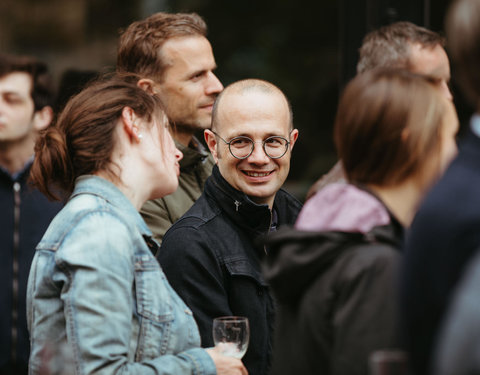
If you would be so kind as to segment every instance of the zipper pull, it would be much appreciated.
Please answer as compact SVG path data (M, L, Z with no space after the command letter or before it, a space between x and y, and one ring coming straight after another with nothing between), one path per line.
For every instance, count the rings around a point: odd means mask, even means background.
M21 186L19 182L15 182L13 185L14 195L14 199L15 205L19 206L20 204L20 194Z
M236 211L238 212L239 207L241 204L242 203L236 200L235 201L234 203L236 207Z

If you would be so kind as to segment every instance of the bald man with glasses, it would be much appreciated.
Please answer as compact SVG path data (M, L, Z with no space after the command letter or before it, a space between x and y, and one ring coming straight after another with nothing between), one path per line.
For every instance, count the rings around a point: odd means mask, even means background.
M282 225L293 225L302 205L281 188L288 175L292 149L298 137L298 130L293 128L291 107L285 95L274 85L266 81L250 79L233 83L220 94L213 108L211 130L205 130L205 140L216 162L212 175L207 181L202 195L189 211L166 232L158 257L170 283L191 309L199 326L203 347L213 346L212 325L214 317L235 315L249 318L251 336L248 349L243 361L250 375L262 375L268 373L272 344L272 334L275 313L274 304L269 288L262 275L261 268L262 259L268 255L268 250L255 240Z

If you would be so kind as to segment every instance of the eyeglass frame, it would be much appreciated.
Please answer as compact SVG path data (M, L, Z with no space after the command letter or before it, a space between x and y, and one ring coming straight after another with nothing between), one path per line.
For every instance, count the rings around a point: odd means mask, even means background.
M247 136L238 136L234 137L228 142L223 138L219 134L212 130L210 130L213 134L221 139L228 147L230 154L235 158L239 160L243 160L248 158L253 152L255 147L255 143L262 143L262 148L265 154L271 159L279 159L283 157L287 153L289 146L292 143L286 138L282 136L271 136L261 141L255 141L251 138ZM265 148L265 143L272 138L280 138L285 140L286 144L285 151L281 156L275 157L270 156L267 152ZM240 138L244 138L249 139L252 143L251 151L244 157L239 157L234 154L231 149L231 142Z

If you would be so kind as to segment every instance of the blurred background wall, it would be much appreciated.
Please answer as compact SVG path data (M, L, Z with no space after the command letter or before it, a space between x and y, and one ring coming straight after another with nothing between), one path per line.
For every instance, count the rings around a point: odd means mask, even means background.
M269 80L279 86L287 95L292 103L296 127L301 131L294 153L287 189L302 199L310 184L329 169L336 160L332 139L332 128L338 97L345 83L354 75L358 49L366 32L385 24L400 20L408 20L442 33L444 14L451 0L193 0L0 0L0 50L4 52L35 55L48 63L59 87L63 78L77 74L87 77L94 72L106 72L114 69L117 39L120 31L133 21L159 11L195 11L205 18L209 27L209 36L218 65L217 75L225 85L242 78L253 77ZM469 111L452 83L462 121L468 117Z

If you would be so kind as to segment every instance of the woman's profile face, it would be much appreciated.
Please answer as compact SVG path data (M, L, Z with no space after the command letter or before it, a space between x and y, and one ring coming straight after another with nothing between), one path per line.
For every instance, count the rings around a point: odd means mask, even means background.
M180 173L179 161L182 159L183 155L176 147L168 129L168 121L163 113L152 117L151 123L144 122L142 131L143 135L141 141L144 151L144 160L151 174L150 180L152 184L152 195L148 199L153 199L165 196L174 192L178 186L178 177Z

